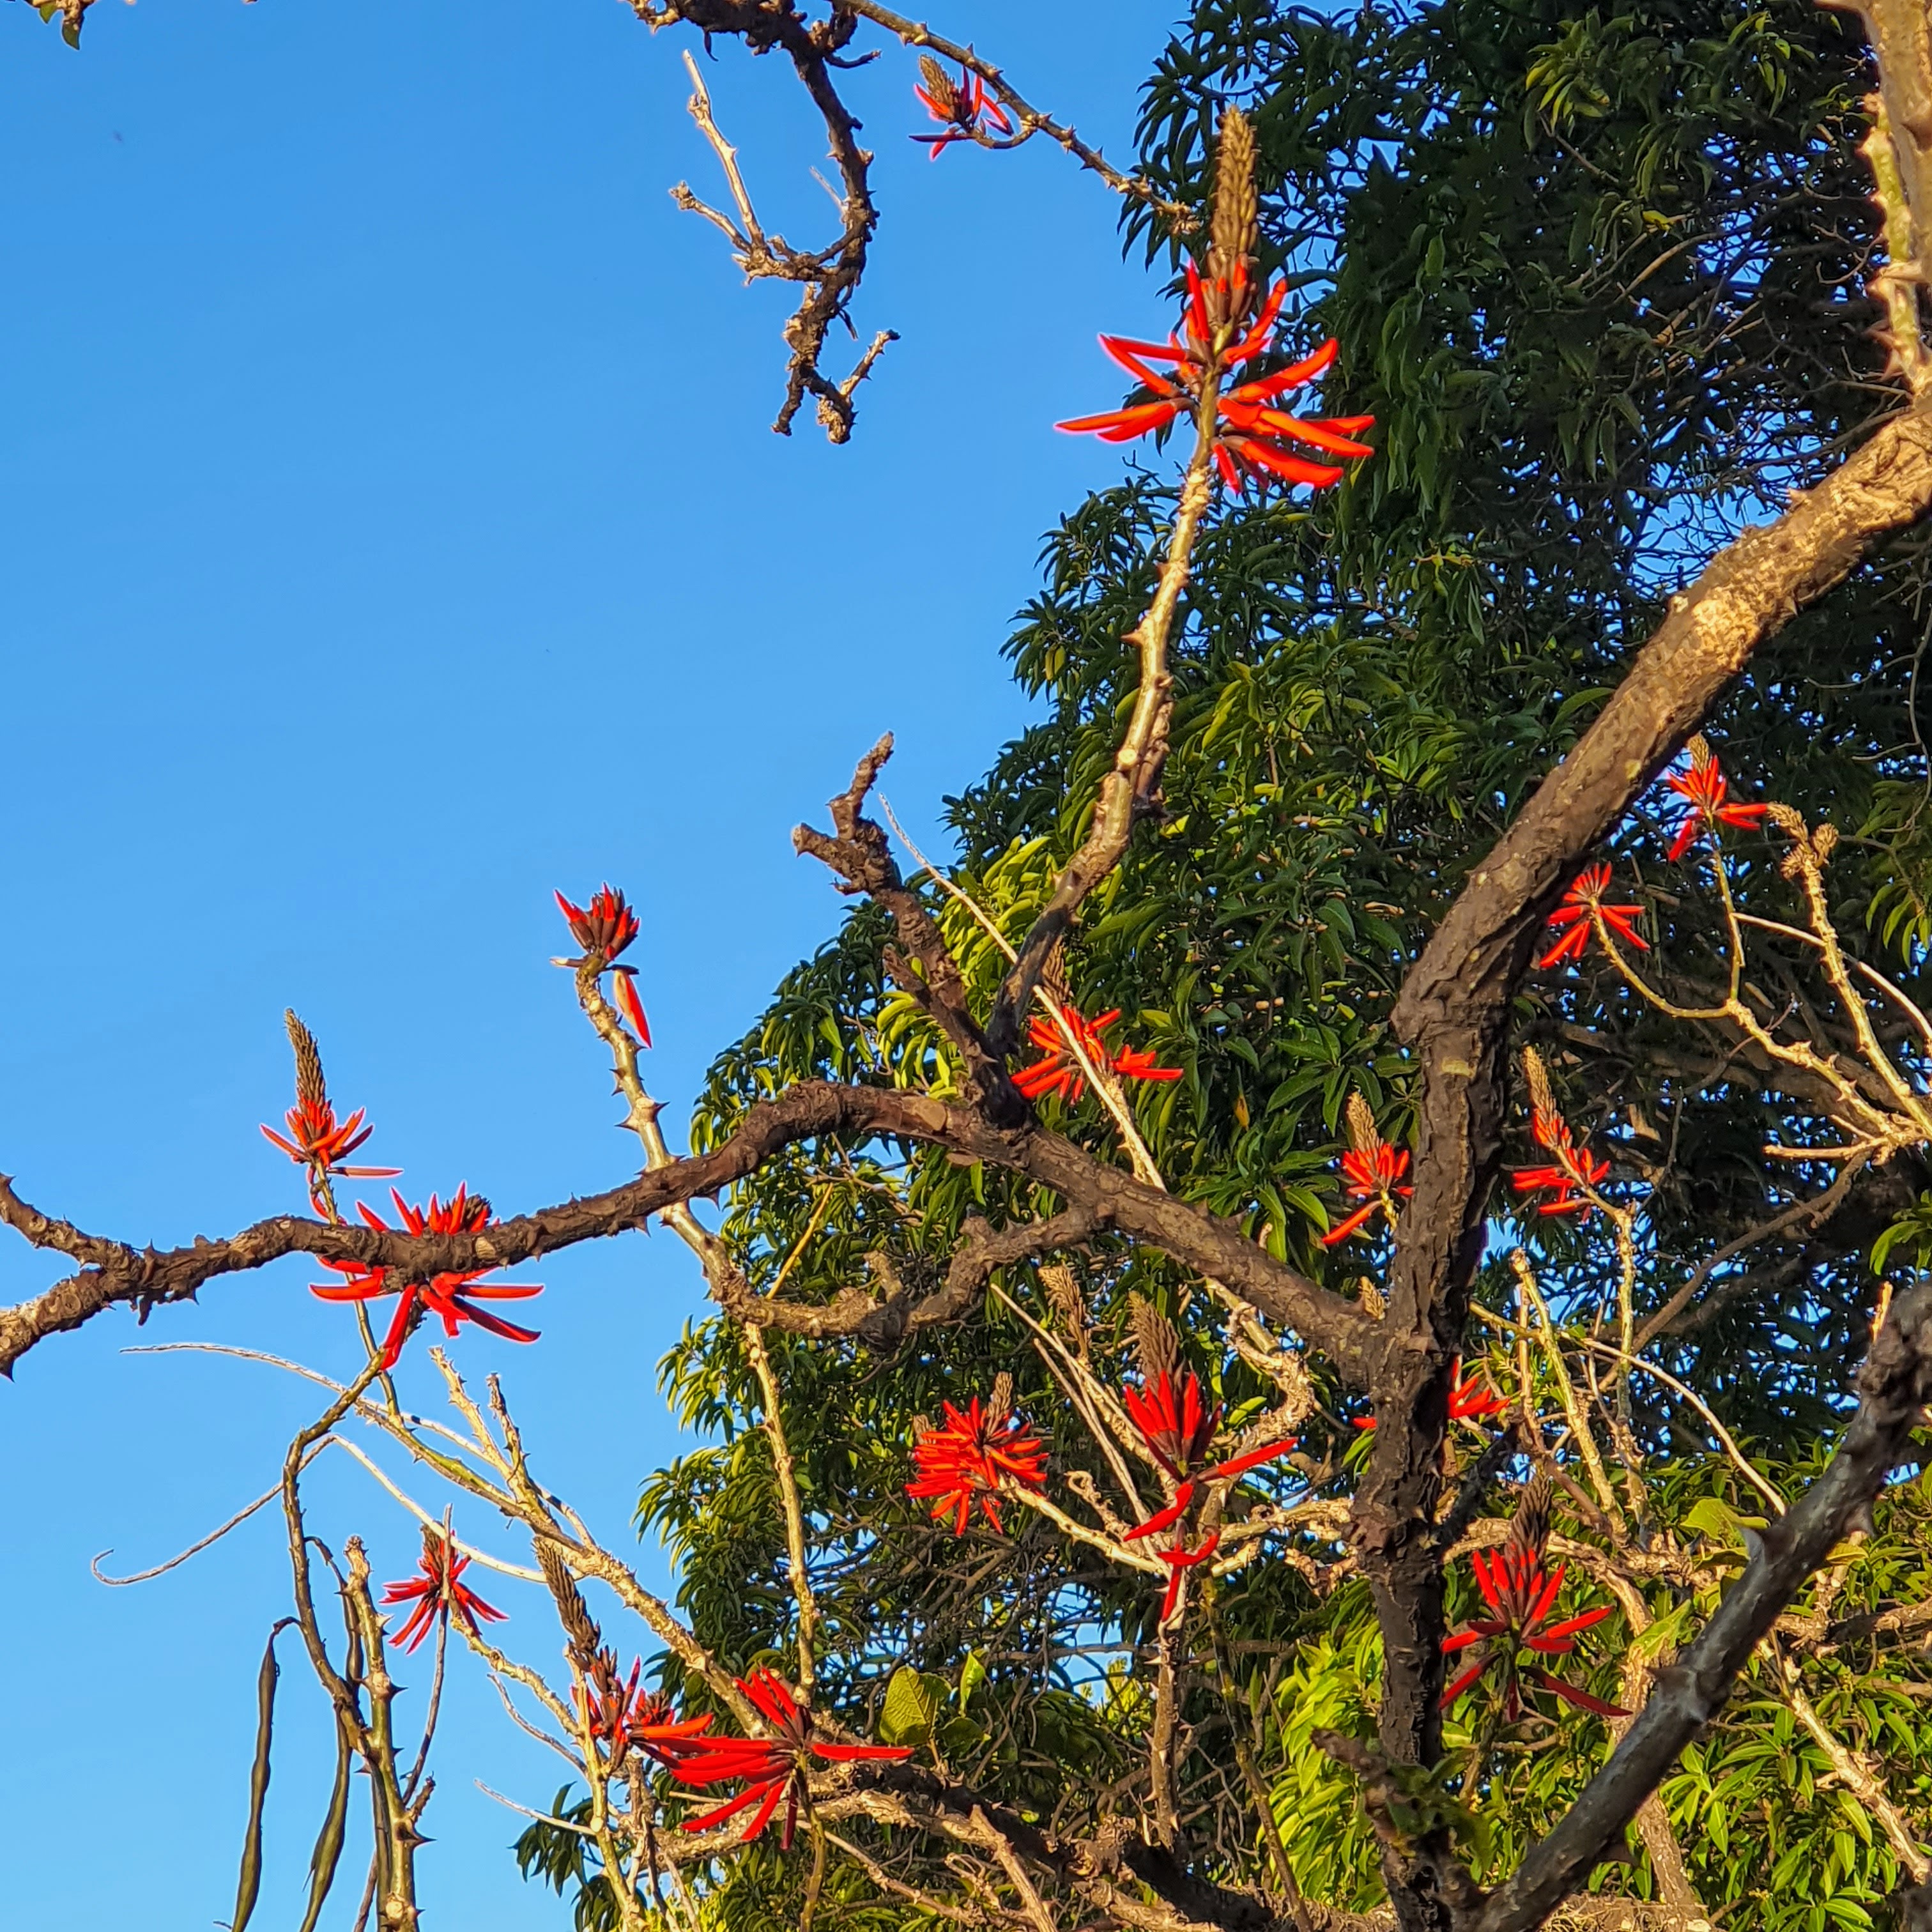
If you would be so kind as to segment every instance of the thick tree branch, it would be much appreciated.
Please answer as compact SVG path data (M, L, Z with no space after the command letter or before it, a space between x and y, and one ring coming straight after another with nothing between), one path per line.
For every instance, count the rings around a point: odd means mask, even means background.
M749 1175L783 1148L825 1136L886 1137L936 1146L1025 1175L1051 1188L1094 1227L1107 1224L1229 1286L1279 1324L1295 1330L1358 1387L1379 1330L1358 1307L1270 1258L1234 1224L1138 1181L1036 1126L1003 1131L965 1109L899 1090L807 1083L748 1108L730 1138L703 1154L672 1160L617 1188L493 1224L476 1234L423 1237L287 1216L263 1220L226 1240L159 1251L100 1240L46 1216L20 1198L0 1175L0 1218L32 1242L86 1259L88 1265L31 1300L0 1310L0 1372L10 1374L20 1358L46 1336L79 1327L112 1305L133 1305L140 1310L192 1298L206 1282L298 1253L392 1270L398 1281L517 1263L584 1242L644 1227L653 1216L696 1198L713 1196Z
M1577 747L1546 778L1458 896L1406 982L1392 1017L1396 1033L1412 1047L1418 1073L1413 1195L1398 1231L1385 1326L1390 1345L1372 1389L1378 1426L1368 1474L1356 1499L1354 1536L1377 1604L1387 1662L1378 1736L1392 1762L1430 1762L1438 1753L1443 1583L1431 1544L1450 1367L1466 1316L1467 1290L1486 1240L1486 1207L1499 1162L1506 1094L1504 1059L1510 1006L1544 920L1583 857L1611 830L1698 725L1760 643L1841 580L1877 543L1932 510L1932 402L1923 400L1889 421L1858 452L1768 526L1748 530L1671 602L1667 616ZM1390 1870L1391 1891L1408 1932L1438 1932L1454 1915L1424 1872Z

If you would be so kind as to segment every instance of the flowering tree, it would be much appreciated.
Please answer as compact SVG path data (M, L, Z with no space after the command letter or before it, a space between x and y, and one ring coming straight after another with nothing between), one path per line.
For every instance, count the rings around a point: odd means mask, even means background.
M1642 59L1668 64L1685 22L1512 16L1522 117L1497 116L1478 22L1428 12L1330 26L1250 0L1204 4L1149 100L1147 172L1128 176L1028 104L998 68L867 0L637 1L652 26L689 26L783 52L824 116L844 189L838 237L796 252L764 234L701 82L692 102L724 166L732 213L687 202L720 226L748 274L796 280L784 428L808 394L836 442L886 338L836 380L820 368L830 324L847 317L876 226L838 76L862 26L922 50L914 134L952 164L969 147L1057 141L1123 196L1180 270L1164 340L1106 335L1122 406L1060 427L1142 447L1150 467L1063 537L1064 573L1021 645L1066 706L1051 744L1022 744L961 812L962 862L905 855L870 814L889 740L861 759L827 830L794 836L859 909L762 1028L722 1057L690 1151L674 1152L640 1056L650 1044L625 896L610 885L558 906L577 951L560 961L608 1054L644 1171L620 1188L504 1218L463 1186L338 1208L337 1184L391 1178L359 1163L376 1125L331 1096L316 1042L293 1014L294 1106L268 1138L301 1171L308 1215L278 1215L221 1240L143 1251L50 1217L0 1182L0 1217L76 1270L0 1317L0 1365L119 1304L149 1312L291 1252L333 1276L350 1365L290 1446L276 1492L288 1527L293 1622L336 1718L338 1771L317 1849L307 1930L331 1897L358 1768L372 1814L364 1917L417 1923L428 1766L452 1634L568 1765L525 1835L526 1868L572 1889L580 1922L1234 1928L1352 1923L1514 1932L1555 1915L1690 1928L1775 1917L1777 1890L1862 1923L1839 1892L1921 1915L1931 1870L1914 1809L1910 1660L1880 1654L1888 1634L1924 1627L1922 1484L1890 1485L1914 1461L1932 1369L1932 1291L1850 1288L1801 1248L1794 1299L1858 1340L1804 1363L1809 1432L1753 1445L1734 1388L1778 1354L1749 1335L1701 1354L1685 1315L1748 1304L1751 1257L1808 1237L1932 1143L1932 1024L1850 936L1833 868L1843 842L1808 798L1791 804L1729 772L1700 730L1776 635L1842 586L1922 566L1932 506L1932 373L1919 290L1932 260L1932 34L1913 0L1872 0L1866 51L1810 14L1690 21L1670 106ZM1551 448L1466 469L1503 494L1542 492L1521 553L1479 559L1446 423L1474 446L1485 402L1436 356L1428 308L1449 276L1449 248L1518 266L1447 218L1481 164L1514 184L1532 148L1552 196L1592 196L1580 278L1616 273L1592 298L1626 332L1658 426L1706 460L1681 421L1678 332L1753 344L1790 261L1836 263L1864 355L1832 368L1867 418L1728 364L1720 428L1749 451L1649 537L1679 565L1741 500L1782 500L1659 598L1605 424L1544 395ZM717 1438L647 1483L644 1512L680 1559L668 1604L538 1474L504 1388L461 1366L465 1329L539 1345L499 1311L542 1292L500 1270L661 1220L689 1244L718 1308L667 1372L686 1419ZM1566 734L1546 775L1444 770L1426 728L1353 768L1336 719L1427 699L1391 673L1456 660L1490 603L1554 642L1544 713ZM351 1535L338 1560L314 1532L302 1478L341 1424L383 1431L440 1493L413 1498L423 1553L412 1576L380 1584ZM1328 598L1280 626L1304 649L1332 648L1344 693L1307 703L1276 660L1215 653L1258 580L1244 560L1304 545ZM1678 1213L1679 1134L1740 1122L1768 1214L1733 1235ZM1710 197L1720 164L1814 144L1876 197L1862 230L1799 199ZM1398 300L1375 285L1400 175L1387 152L1460 142L1417 280ZM1875 800L1881 921L1925 939L1910 824ZM1642 618L1601 692L1556 616L1614 601ZM1494 299L1448 302L1475 362L1533 391ZM478 1564L543 1589L563 1639L556 1645L478 1593ZM250 1918L260 1870L273 1658L235 1926ZM448 1396L452 1425L403 1406L394 1372L427 1354ZM530 1539L527 1564L491 1556L455 1526L484 1503ZM1822 1774L1856 1801L1864 1836L1796 1825ZM392 1654L434 1640L431 1685L406 1721ZM1932 1214L1886 1216L1879 1261L1932 1252ZM1592 378L1596 338L1552 331L1573 390ZM1407 902L1349 890L1364 842ZM1763 242L1749 290L1712 264L1741 239ZM1064 811L1028 802L1027 762L1055 772Z

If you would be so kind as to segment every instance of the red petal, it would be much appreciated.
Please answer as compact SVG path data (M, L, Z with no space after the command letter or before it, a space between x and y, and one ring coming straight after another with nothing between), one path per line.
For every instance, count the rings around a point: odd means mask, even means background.
M1551 1626L1542 1636L1552 1639L1563 1638L1594 1625L1611 1615L1615 1606L1606 1604Z
M1216 1478L1238 1475L1292 1451L1295 1446L1295 1438L1288 1438L1244 1452L1216 1466L1209 1474Z
M647 1021L632 975L627 973L620 973L616 976L618 992L620 1002L637 1031L641 1044L648 1049L652 1046L652 1039Z
M1058 422L1054 427L1068 434L1096 434L1107 441L1123 441L1133 439L1165 425L1179 413L1180 405L1172 403L1151 403L1132 406L1115 411Z
M1322 1246L1333 1246L1360 1229L1372 1216L1379 1204L1372 1202L1349 1216L1321 1238Z
M540 1337L540 1331L527 1329L496 1316L484 1310L470 1306L466 1300L459 1300L457 1305L458 1319L466 1319L501 1338L520 1343L532 1343Z
M1318 488L1330 487L1342 480L1346 472L1336 466L1317 464L1260 440L1250 439L1236 445L1242 456L1286 482Z
M1491 1609L1500 1613L1502 1608L1501 1600L1502 1578L1497 1573L1502 1567L1492 1558L1486 1558L1483 1551L1472 1552L1472 1568L1484 1600Z
M1194 1484L1189 1480L1179 1485L1174 1502L1127 1532L1123 1540L1130 1542L1164 1531L1180 1520L1192 1502L1195 1491Z
M699 1832L722 1823L769 1792L769 1798L754 1822L754 1830L746 1834L747 1840L767 1821L785 1780L782 1778L772 1780L769 1786L755 1784L712 1811L684 1822L682 1828L687 1832Z
M1111 358L1162 398L1178 398L1180 394L1175 383L1148 366L1124 339L1102 337L1101 343ZM1163 359L1166 358L1166 351L1156 352Z
M418 1292L413 1287L401 1294L389 1329L385 1339L381 1358L381 1367L386 1370L394 1367L399 1358L407 1333L410 1317L416 1305Z
M1630 1716L1630 1712L1598 1699L1546 1672L1532 1670L1526 1673L1543 1688L1580 1708L1608 1719Z
M1591 928L1580 922L1572 926L1550 950L1537 960L1538 969L1545 970L1569 959L1580 958L1587 947Z

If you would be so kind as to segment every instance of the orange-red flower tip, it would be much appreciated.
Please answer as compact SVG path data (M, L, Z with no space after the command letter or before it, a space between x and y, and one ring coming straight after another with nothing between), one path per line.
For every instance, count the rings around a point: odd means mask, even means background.
M1244 262L1226 277L1208 278L1191 259L1185 265L1186 291L1180 328L1163 345L1103 334L1103 350L1158 399L1062 422L1057 428L1114 442L1125 442L1166 428L1200 397L1211 374L1226 379L1268 351L1288 290L1286 281L1276 282L1244 332L1230 342L1227 334L1250 310L1254 295ZM1373 452L1358 436L1374 422L1372 416L1310 419L1296 417L1274 406L1280 397L1317 379L1335 364L1340 345L1332 338L1288 367L1225 387L1219 395L1211 458L1224 483L1238 491L1246 481L1324 489L1339 483L1347 472L1341 464L1316 462L1297 453L1297 447L1346 460L1360 460ZM1172 376L1158 373L1150 364L1172 365Z
M1014 1072L1013 1084L1028 1100L1039 1100L1048 1093L1058 1093L1070 1105L1077 1103L1085 1091L1087 1075L1082 1056L1089 1066L1122 1079L1163 1082L1182 1078L1182 1070L1160 1066L1150 1050L1136 1048L1109 1048L1102 1036L1121 1017L1118 1008L1087 1019L1071 1004L1063 1004L1060 1010L1065 1030L1044 1015L1036 1016L1029 1024L1029 1040L1042 1057ZM1068 1040L1069 1034L1078 1045L1078 1053Z
M1620 1717L1628 1714L1538 1668L1522 1664L1522 1652L1545 1656L1568 1654L1574 1648L1574 1635L1612 1614L1610 1605L1596 1607L1551 1625L1546 1622L1564 1580L1564 1565L1545 1571L1543 1559L1546 1519L1527 1538L1520 1526L1500 1550L1472 1552L1471 1569L1490 1616L1473 1620L1442 1642L1445 1654L1479 1645L1471 1664L1444 1688L1439 1707L1447 1710L1493 1665L1502 1666L1505 1719L1513 1723L1521 1714L1520 1685L1526 1682L1552 1693L1574 1706L1602 1716Z
M1601 928L1606 936L1612 932L1637 950L1648 950L1648 944L1636 930L1634 922L1645 910L1641 905L1604 903L1601 896L1610 885L1612 870L1608 862L1599 861L1584 868L1573 881L1557 908L1549 916L1547 923L1562 935L1536 963L1542 969L1582 957L1592 932Z
M946 126L940 134L914 134L909 138L931 148L931 158L936 160L946 147L960 140L991 146L992 135L1009 138L1013 131L1012 121L984 80L964 65L956 82L929 55L921 58L922 82L914 82L914 94L932 119Z
M640 927L634 913L627 904L623 893L605 883L592 896L586 907L578 907L558 890L554 892L554 898L583 953L584 962L592 960L605 967L614 962L637 938Z
M1046 1454L1040 1438L1029 1434L1017 1418L984 1407L975 1395L964 1412L946 1401L944 1426L926 1430L917 1438L913 1448L916 1479L906 1488L910 1498L932 1503L931 1515L934 1520L951 1520L955 1535L964 1534L976 1500L982 1515L996 1532L1004 1533L999 1510L1003 1485L1036 1491L1044 1489Z
M1205 1463L1222 1413L1220 1405L1208 1406L1196 1374L1191 1369L1178 1385L1173 1372L1165 1369L1139 1388L1130 1384L1124 1388L1122 1400L1129 1417L1156 1462L1178 1483Z
M1536 1204L1540 1214L1546 1217L1574 1214L1586 1220L1594 1207L1584 1190L1597 1189L1611 1172L1607 1157L1592 1157L1586 1148L1578 1148L1567 1121L1554 1112L1538 1106L1532 1109L1532 1134L1538 1142L1556 1157L1550 1164L1511 1171L1512 1186L1516 1192L1529 1195L1546 1194L1549 1198Z
M464 1322L470 1322L505 1340L526 1344L539 1340L539 1333L501 1318L478 1305L482 1300L526 1299L543 1292L541 1285L485 1282L491 1266L437 1274L426 1281L406 1282L400 1288L390 1285L388 1268L324 1258L321 1264L345 1277L340 1285L310 1284L310 1292L326 1300L364 1301L398 1294L398 1304L382 1346L380 1364L386 1371L396 1364L408 1336L424 1313L440 1318L447 1336L454 1338ZM446 1203L433 1194L424 1209L412 1206L392 1187L392 1196L406 1232L413 1236L478 1233L490 1222L491 1208L487 1197L468 1196L466 1184ZM357 1203L359 1214L371 1229L392 1232L387 1222L365 1203Z
M386 1586L381 1602L386 1606L410 1603L413 1608L392 1640L401 1651L413 1652L441 1618L453 1615L472 1636L478 1635L478 1620L503 1621L507 1615L488 1604L459 1580L471 1559L454 1552L437 1531L424 1528L423 1550L416 1575Z
M1398 1218L1397 1202L1413 1195L1413 1186L1403 1180L1412 1160L1408 1150L1395 1148L1380 1135L1366 1100L1359 1093L1352 1095L1346 1111L1352 1145L1343 1151L1339 1161L1346 1197L1362 1204L1321 1238L1324 1246L1333 1246L1362 1229L1379 1214L1392 1228Z
M815 1736L810 1714L800 1708L788 1686L767 1667L736 1683L773 1735L766 1738L693 1736L664 1761L677 1781L701 1789L739 1781L745 1788L718 1808L684 1822L682 1830L696 1833L725 1822L745 1809L757 1807L740 1840L748 1844L766 1829L782 1797L787 1808L781 1848L790 1849L801 1800L806 1793L808 1762L814 1758L836 1763L862 1760L902 1761L911 1755L910 1748L832 1742Z
M1720 824L1748 830L1761 826L1769 809L1764 803L1743 804L1727 801L1728 782L1719 762L1701 735L1690 740L1689 770L1666 778L1667 788L1686 801L1686 809L1679 821L1667 856L1672 862L1681 860L1695 842L1708 832L1714 839Z

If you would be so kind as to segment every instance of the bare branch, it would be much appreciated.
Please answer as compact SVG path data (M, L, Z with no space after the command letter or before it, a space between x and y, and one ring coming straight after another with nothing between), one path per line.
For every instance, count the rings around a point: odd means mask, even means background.
M422 1237L286 1216L259 1222L225 1240L146 1252L82 1236L104 1259L23 1303L0 1310L0 1370L9 1373L22 1355L49 1335L74 1328L117 1304L147 1307L191 1298L206 1282L298 1252L392 1269L398 1281L506 1264L646 1226L652 1216L742 1180L784 1147L820 1138L880 1136L930 1144L1030 1177L1093 1218L1226 1284L1278 1324L1294 1329L1359 1387L1370 1349L1381 1348L1381 1328L1353 1304L1274 1259L1230 1221L1149 1186L1036 1126L1004 1132L964 1109L911 1092L809 1082L748 1108L730 1138L703 1154L668 1160L622 1186L491 1225L478 1234ZM0 1218L32 1240L47 1219L22 1201L0 1175Z

